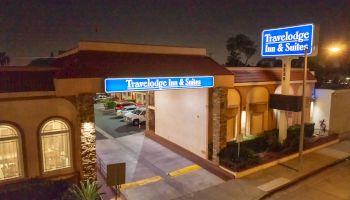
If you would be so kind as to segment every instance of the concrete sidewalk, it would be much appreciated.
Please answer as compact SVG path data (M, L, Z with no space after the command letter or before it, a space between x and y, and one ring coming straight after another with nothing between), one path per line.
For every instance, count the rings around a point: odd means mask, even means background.
M301 171L297 171L299 162L298 158L286 162L281 165L277 165L248 176L238 179L232 180L197 192L186 195L177 199L181 200L197 199L204 200L212 200L216 199L225 200L240 199L244 200L255 199L261 199L280 189L303 179L328 167L336 164L350 157L350 140L343 140L341 142L305 155L304 156L303 168Z

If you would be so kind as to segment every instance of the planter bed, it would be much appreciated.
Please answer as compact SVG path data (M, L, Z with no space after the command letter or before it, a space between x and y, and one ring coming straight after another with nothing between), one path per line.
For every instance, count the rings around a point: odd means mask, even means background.
M298 149L293 149L293 151L286 151L286 149L282 149L281 151L265 151L255 154L256 158L253 158L247 162L247 159L242 162L238 161L234 162L226 158L220 158L220 167L228 171L233 174L237 178L239 178L273 166L278 164L298 157ZM332 144L339 142L338 134L332 134L328 136L320 137L305 138L304 149L303 155L321 148L323 148Z

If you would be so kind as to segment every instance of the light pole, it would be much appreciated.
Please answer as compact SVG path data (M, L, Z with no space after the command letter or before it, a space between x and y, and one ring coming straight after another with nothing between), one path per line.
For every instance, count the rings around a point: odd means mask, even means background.
M305 118L305 92L306 88L307 70L307 61L308 57L307 53L308 49L306 48L305 47L304 54L304 65L303 76L302 95L302 101L301 120L301 126L299 142L299 170L300 172L303 168L303 154L304 136Z

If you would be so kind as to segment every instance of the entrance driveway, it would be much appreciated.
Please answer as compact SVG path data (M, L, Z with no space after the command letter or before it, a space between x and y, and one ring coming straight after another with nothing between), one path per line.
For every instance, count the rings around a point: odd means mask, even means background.
M148 138L141 132L136 134L122 137L100 140L96 140L97 150L97 157L103 171L106 170L106 165L121 162L126 162L126 184L122 190L123 195L129 200L148 200L154 200L159 199L163 200L175 198L225 182L223 180L187 159L177 154Z

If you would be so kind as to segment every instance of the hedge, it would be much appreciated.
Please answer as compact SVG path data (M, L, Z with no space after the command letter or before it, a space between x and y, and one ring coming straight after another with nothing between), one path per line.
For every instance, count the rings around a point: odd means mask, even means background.
M51 200L58 199L68 199L66 198L62 198L63 196L70 186L66 181L61 180L57 181L41 179L30 179L19 183L15 183L3 186L0 189L0 195L1 199L11 200L28 199L34 200L53 199Z

